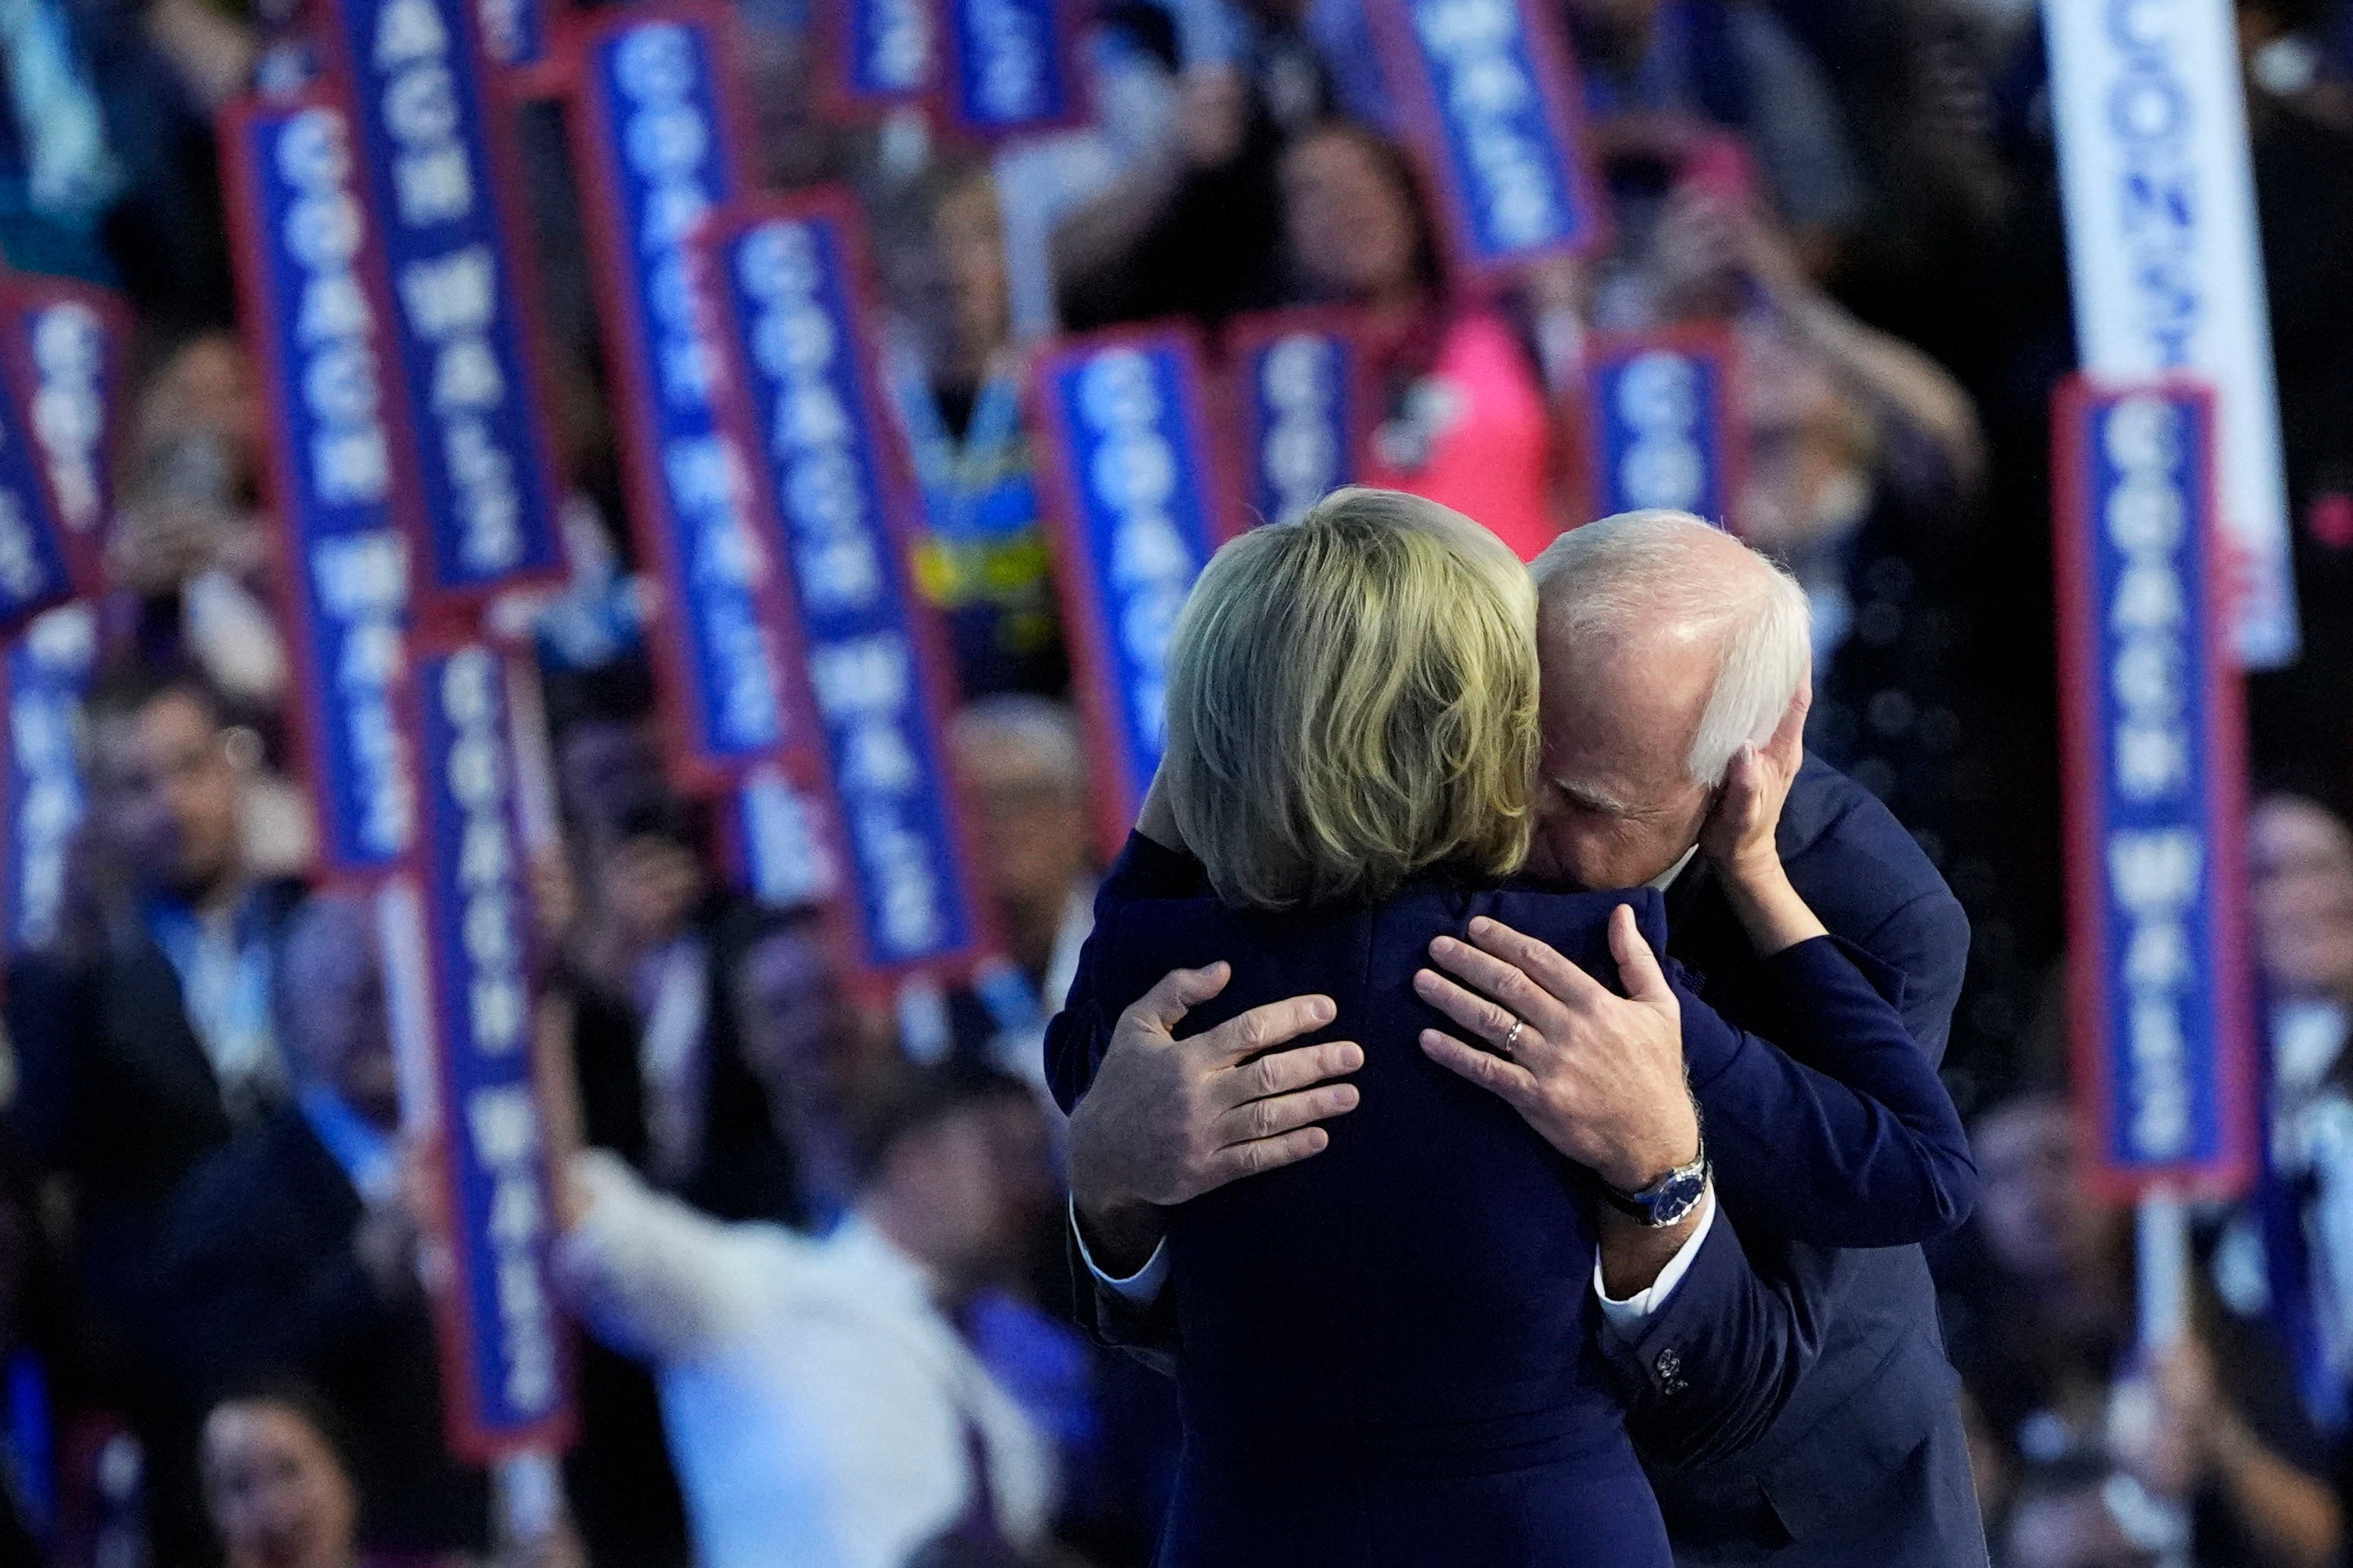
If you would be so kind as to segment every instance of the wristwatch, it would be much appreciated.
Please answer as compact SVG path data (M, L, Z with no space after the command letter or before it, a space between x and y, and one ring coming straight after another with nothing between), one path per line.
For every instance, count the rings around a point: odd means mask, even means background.
M1596 1181L1606 1201L1646 1227L1661 1228L1676 1225L1690 1216L1698 1208L1707 1185L1711 1168L1704 1141L1694 1160L1671 1171L1638 1192L1628 1193L1601 1181Z

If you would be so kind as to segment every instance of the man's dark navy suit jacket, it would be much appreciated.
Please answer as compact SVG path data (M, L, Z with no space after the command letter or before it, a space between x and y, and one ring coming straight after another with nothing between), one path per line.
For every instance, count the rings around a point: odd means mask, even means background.
M1918 1247L1833 1250L1788 1240L1725 1206L1676 1291L1630 1338L1604 1329L1600 1342L1682 1565L1768 1562L1778 1568L1982 1568L1988 1558L1957 1409L1957 1380L1944 1352L1928 1272ZM1876 798L1826 764L1810 759L1791 791L1777 835L1793 884L1831 931L1904 976L1900 1012L1921 1047L1941 1058L1966 961L1969 931L1957 902L1909 835ZM1774 1017L1751 945L1704 861L1696 860L1668 891L1668 948L1726 1018L1778 1043L1802 1037ZM1141 1349L1168 1334L1166 1316L1139 1319L1106 1293L1080 1290L1078 1308L1103 1339Z

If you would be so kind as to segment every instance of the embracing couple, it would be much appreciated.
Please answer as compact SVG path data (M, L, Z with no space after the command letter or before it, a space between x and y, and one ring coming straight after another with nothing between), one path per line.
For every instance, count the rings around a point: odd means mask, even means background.
M1227 544L1195 587L1172 644L1165 755L1131 839L1104 883L1078 978L1047 1039L1048 1074L1067 1110L1081 1309L1101 1335L1173 1368L1186 1440L1162 1564L1662 1568L1672 1561L1982 1567L1986 1554L1920 1243L1965 1218L1976 1176L1956 1112L1936 1075L1967 951L1962 912L1911 837L1862 789L1801 755L1810 665L1806 601L1794 581L1736 540L1681 513L1628 514L1566 533L1529 570L1475 522L1416 497L1357 489Z

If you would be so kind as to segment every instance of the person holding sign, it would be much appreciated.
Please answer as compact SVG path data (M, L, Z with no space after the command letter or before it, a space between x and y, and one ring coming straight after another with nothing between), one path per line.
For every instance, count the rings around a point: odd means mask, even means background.
M1366 483L1419 494L1477 518L1525 560L1557 535L1565 519L1552 419L1534 361L1509 321L1493 308L1453 300L1446 284L1428 211L1411 166L1397 145L1361 127L1333 120L1303 132L1285 148L1280 167L1284 234L1296 290L1310 300L1343 303L1364 310L1388 405L1363 476Z
M1708 716L1736 758L1708 840L1757 963L1752 996L1820 1072L1723 1021L1660 962L1666 903L1654 888L1567 894L1526 880L1538 748L1535 593L1497 540L1455 512L1399 493L1354 489L1226 545L1203 574L1175 633L1165 759L1139 825L1098 904L1098 924L1048 1053L1065 1106L1108 1097L1112 1117L1072 1124L1071 1163L1082 1244L1113 1268L1156 1269L1176 1306L1187 1440L1162 1563L1666 1563L1667 1536L1623 1426L1648 1390L1614 1387L1590 1334L1596 1309L1561 1281L1592 1277L1640 1313L1676 1283L1668 1259L1715 1221L1714 1189L1780 1230L1833 1245L1904 1245L1957 1225L1975 1185L1955 1111L1885 993L1901 984L1857 966L1791 888L1772 842L1801 714L1774 674L1802 677L1803 599L1786 577L1767 577L1746 607L1766 643L1796 651ZM1145 1018L1239 1022L1244 1041L1345 1027L1356 1039L1281 1059L1246 1075L1267 1097L1228 1116L1241 1138L1347 1111L1342 1123L1258 1143L1238 1164L1273 1165L1329 1145L1328 1156L1162 1211L1166 1191L1116 1192L1138 1146L1102 1132L1151 1089L1099 1052L1121 1007L1124 1030ZM1672 1109L1626 1138L1626 1122L1535 1096L1531 1071L1556 1069L1566 1028L1539 1008L1514 1017L1422 965L1426 956L1495 994L1498 950L1535 969L1577 1016L1641 1013L1653 1026L1565 1070ZM1728 1382L1691 1398L1699 1419L1753 1419ZM1597 1208L1633 1219L1622 1244L1601 1249ZM1669 1400L1694 1394L1672 1359L1653 1369ZM1447 1074L1498 1089L1527 1124ZM1355 1083L1284 1093L1336 1068ZM1624 1000L1591 976L1623 976ZM1773 763L1755 743L1778 726ZM1483 1056L1444 1031L1482 1037Z
M1751 702L1760 726L1784 715L1766 757L1789 782L1774 840L1788 875L1852 958L1901 987L1903 1019L1928 1065L1943 1054L1968 942L1963 912L1908 834L1872 796L1799 749L1807 686L1804 619L1757 633L1757 595L1780 576L1762 557L1694 517L1653 512L1604 520L1567 533L1537 562L1544 753L1531 868L1570 886L1665 888L1672 957L1699 970L1736 1021L1779 1027L1765 1005L1769 968L1741 920L1718 804L1739 739L1718 721ZM1603 1275L1583 1274L1602 1299L1598 1342L1682 1563L1876 1563L1982 1568L1986 1554L1950 1366L1943 1356L1927 1270L1916 1247L1823 1247L1767 1222L1729 1188L1704 1235L1664 1260L1659 1246L1674 1236L1602 1215ZM1296 996L1176 1041L1170 1015L1067 1011L1049 1035L1049 1068L1072 1112L1071 1172L1075 1219L1131 1209L1131 1257L1097 1249L1094 1294L1079 1301L1102 1336L1151 1356L1170 1344L1176 1326L1148 1236L1170 1216L1133 1208L1201 1197L1249 1173L1318 1155L1346 1131L1311 1126L1356 1103L1356 1090L1322 1081L1356 1070L1326 1046L1282 1048L1312 1030ZM1580 1088L1579 1057L1621 1061L1641 1038L1671 1048L1657 1023L1629 1004L1599 1004L1578 1023L1535 978L1568 982L1543 943L1502 936L1503 957L1453 947L1441 963L1493 994L1517 997L1519 1034L1495 1011L1487 1045L1546 1043L1516 1066L1440 1042L1449 1064L1486 1076L1527 1111ZM1582 1075L1591 1132L1628 1157L1688 1114L1683 1086L1627 1072ZM1160 995L1217 989L1179 973ZM1554 1279L1555 1305L1581 1290L1579 1276ZM1719 1173L1733 1162L1709 1122Z

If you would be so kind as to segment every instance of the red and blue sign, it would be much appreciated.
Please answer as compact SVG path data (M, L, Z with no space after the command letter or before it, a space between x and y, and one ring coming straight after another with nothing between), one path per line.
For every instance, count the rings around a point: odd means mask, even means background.
M744 187L720 63L729 58L720 16L698 7L644 5L606 14L582 37L575 131L615 382L640 554L655 568L666 599L652 633L670 753L690 782L721 785L793 739L775 630L778 590L766 552L745 510L737 455L721 420L723 360L707 321L694 234Z
M732 386L743 388L737 428L793 594L798 663L806 668L826 746L832 797L854 899L860 966L882 973L962 968L982 944L980 905L944 748L944 728L953 699L934 624L915 595L904 520L921 511L901 453L888 444L877 369L870 353L880 325L860 290L867 259L852 206L839 196L760 204L722 222L710 252Z
M1588 344L1586 359L1586 401L1592 431L1592 507L1598 516L1659 508L1692 513L1736 532L1743 467L1738 439L1735 345L1728 332L1708 329L1599 337Z
M421 840L417 868L426 946L424 1020L430 1028L447 1207L444 1226L454 1274L443 1299L442 1341L452 1449L480 1463L523 1447L555 1447L570 1426L569 1366L550 1268L554 1228L549 1142L533 1075L533 917L505 668L498 652L479 642L427 651L416 665Z
M1098 830L1108 856L1124 841L1164 748L1167 651L1178 614L1210 554L1224 537L1225 494L1215 468L1199 349L1188 330L1173 327L1096 334L1060 343L1039 358L1031 381L1041 477L1048 484L1060 595L1096 761Z
M1354 318L1341 312L1303 310L1245 316L1229 324L1225 341L1240 426L1240 449L1247 462L1250 505L1259 521L1292 521L1329 492L1356 480L1374 423L1375 392L1368 355Z
M112 515L113 462L133 325L126 303L113 292L74 280L47 276L16 275L0 281L0 294L11 321L5 349L29 399L26 422L45 465L56 514L62 527L69 573L80 595L92 597L102 589L105 521Z
M843 95L853 104L877 106L924 99L936 89L941 46L938 36L940 17L934 0L839 0L832 16Z
M1606 226L1601 194L1583 148L1578 80L1555 22L1542 0L1366 0L1388 81L1399 95L1409 134L1436 178L1440 220L1456 267L1470 278L1497 278L1531 258L1588 251L1599 243Z
M393 291L395 336L423 505L416 511L418 607L476 605L496 591L565 575L560 485L540 406L521 203L504 97L493 92L473 0L329 0L333 47L356 130L369 210L376 221Z
M948 47L946 78L951 115L957 127L981 139L996 139L1080 124L1087 116L1077 48L1080 18L1075 0L941 0Z
M2164 1187L2183 1197L2232 1197L2242 1192L2254 1173L2256 1037L2242 900L2245 764L2241 692L2229 635L2228 565L2217 517L2213 396L2208 388L2172 381L2109 386L2075 380L2062 387L2054 405L2056 531L2076 1088L2099 1172L2121 1196Z
M17 627L39 612L75 595L78 590L71 547L52 492L47 463L37 437L29 367L14 354L0 356L0 631Z
M93 669L97 645L95 611L88 604L61 606L36 619L6 653L0 678L5 683L5 732L0 735L0 929L11 952L44 948L57 937L64 904L69 849L87 802L76 748L80 702Z
M366 876L396 868L411 843L414 808L402 691L408 601L406 532L401 523L414 494L394 387L394 353L382 283L380 241L362 187L348 119L340 106L317 98L246 101L222 115L223 152L246 327L270 413L266 466L271 505L284 532L279 565L297 689L293 725L317 818L321 859L332 873Z

